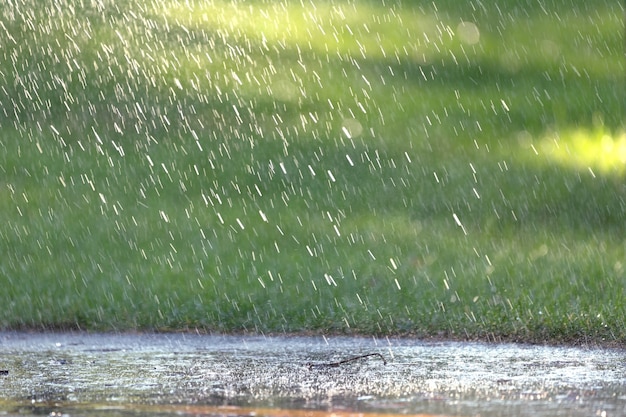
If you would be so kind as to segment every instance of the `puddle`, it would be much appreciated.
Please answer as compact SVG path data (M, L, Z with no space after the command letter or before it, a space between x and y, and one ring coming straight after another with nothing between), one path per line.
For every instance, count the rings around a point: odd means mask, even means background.
M209 336L184 334L164 335L121 335L70 333L0 333L0 415L64 415L105 416L174 415L305 417L324 417L380 416L390 414L460 416L610 416L626 414L626 351L617 349L594 349L448 342L438 343L403 339ZM358 359L341 362L361 355L369 355Z

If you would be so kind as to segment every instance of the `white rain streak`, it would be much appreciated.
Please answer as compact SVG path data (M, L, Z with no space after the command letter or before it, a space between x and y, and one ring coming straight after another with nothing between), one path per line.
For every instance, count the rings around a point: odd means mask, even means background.
M453 213L453 217L455 222L462 230L465 236L466 234L467 236L467 232L464 226L461 222L459 218L456 213Z
M333 277L329 274L325 273L324 276L324 277L326 281L329 286L333 286L337 287L337 284Z

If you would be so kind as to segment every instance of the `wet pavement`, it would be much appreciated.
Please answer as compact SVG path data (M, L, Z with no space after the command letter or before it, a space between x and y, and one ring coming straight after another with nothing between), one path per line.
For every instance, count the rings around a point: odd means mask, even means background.
M187 334L168 334L0 333L0 415L68 415L101 416L178 415L307 417L342 417L387 415L500 416L626 416L626 351L619 349L603 349L450 342L427 342L416 340L337 337L310 337L214 336Z

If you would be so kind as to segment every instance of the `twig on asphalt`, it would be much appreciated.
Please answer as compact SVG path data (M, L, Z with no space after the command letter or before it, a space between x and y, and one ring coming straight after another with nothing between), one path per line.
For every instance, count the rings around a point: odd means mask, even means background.
M317 363L316 364L312 363L307 363L307 367L311 370L315 368L335 368L341 365L359 360L364 358L376 356L382 360L384 365L388 364L387 363L384 357L379 353L369 353L371 354L366 354L353 357L339 361L335 362Z

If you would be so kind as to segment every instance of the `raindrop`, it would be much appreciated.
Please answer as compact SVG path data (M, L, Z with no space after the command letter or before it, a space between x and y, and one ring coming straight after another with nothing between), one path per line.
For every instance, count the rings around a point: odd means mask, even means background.
M467 232L456 213L453 213L453 217L455 222L462 230L465 235L467 235Z
M330 274L325 273L324 276L328 285L330 286L331 285L337 287L337 284L334 279Z
M389 259L389 260L393 269L396 270L398 269L397 265L394 259L392 258Z

